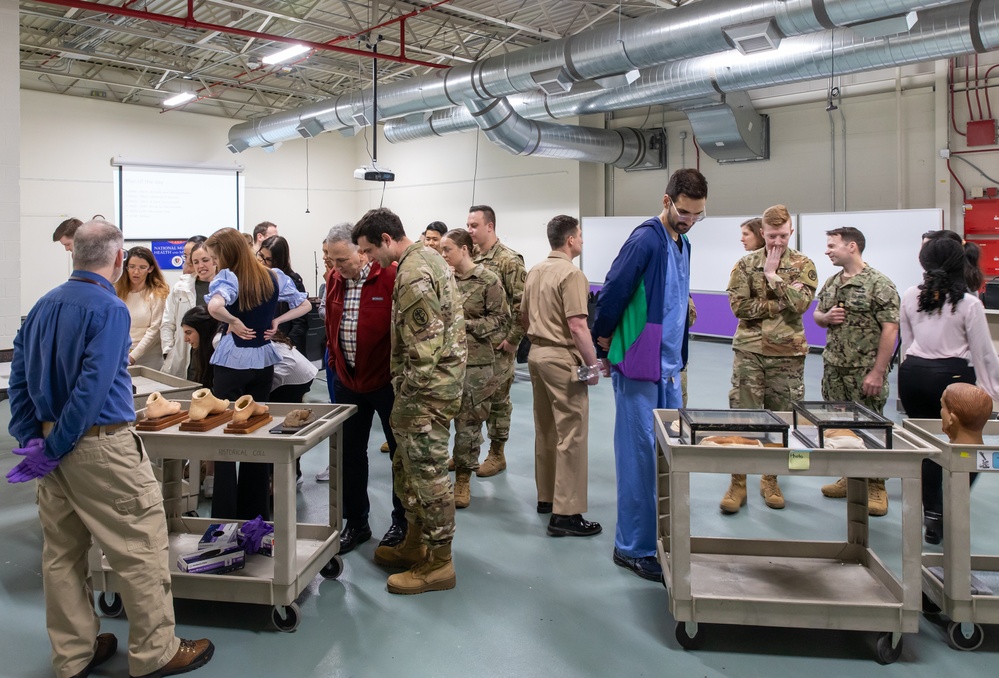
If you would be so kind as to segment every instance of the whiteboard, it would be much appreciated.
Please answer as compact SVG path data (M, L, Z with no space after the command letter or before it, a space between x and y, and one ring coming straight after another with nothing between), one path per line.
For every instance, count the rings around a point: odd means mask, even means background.
M113 168L115 199L115 222L122 230L125 240L154 240L187 239L194 231L210 233L224 227L240 228L243 220L244 184L243 176L237 169L221 170L195 168L122 165Z
M701 292L726 292L732 266L746 253L740 240L740 224L757 215L724 217L708 217L694 225L687 235L691 243L691 290ZM650 217L583 217L583 237L582 270L591 284L602 284L613 262L625 241L634 229Z
M864 262L891 278L901 296L910 287L921 284L923 271L918 259L922 233L943 228L943 211L939 209L906 210L803 214L799 215L800 223L800 249L815 262L820 288L823 283L840 269L834 266L824 254L827 240L826 231L839 227L852 226L862 231L867 242L863 256Z

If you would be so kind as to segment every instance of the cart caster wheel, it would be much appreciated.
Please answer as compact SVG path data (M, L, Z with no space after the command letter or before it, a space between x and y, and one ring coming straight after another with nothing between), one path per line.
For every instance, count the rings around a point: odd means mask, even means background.
M296 630L300 622L301 617L299 606L294 602L287 606L275 606L272 611L272 622L279 631L289 633Z
M947 632L948 643L956 650L971 651L978 649L982 645L984 638L984 631L979 624L952 622L948 625ZM962 631L962 627L971 631L970 638Z
M102 614L108 617L119 617L123 612L123 602L120 596L116 593L111 593L103 592L98 595L97 602L97 607Z
M677 641L682 648L686 650L693 650L698 649L703 645L704 639L704 633L695 622L677 622L675 630L675 636Z
M339 555L335 555L320 571L321 576L325 579L335 580L343 573L343 560Z
M896 662L900 658L903 648L903 641L900 636L897 643L893 648L892 643L893 633L889 632L885 632L878 635L876 645L877 662L884 665Z
M936 615L940 613L941 609L926 593L922 593L922 612L926 615Z

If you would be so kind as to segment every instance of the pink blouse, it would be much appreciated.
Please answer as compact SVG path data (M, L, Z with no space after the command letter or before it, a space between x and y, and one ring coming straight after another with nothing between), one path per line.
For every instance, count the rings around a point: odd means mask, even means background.
M919 289L911 286L904 294L901 305L901 353L904 359L910 355L927 359L960 358L968 360L975 370L977 383L994 399L999 400L999 361L990 334L982 302L972 294L966 294L953 312L949 301L945 303L940 312L929 313L917 312Z

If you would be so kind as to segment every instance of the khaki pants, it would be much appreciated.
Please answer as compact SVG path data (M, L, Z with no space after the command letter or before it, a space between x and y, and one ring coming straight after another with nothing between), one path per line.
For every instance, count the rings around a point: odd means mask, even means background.
M100 624L93 605L93 590L87 558L92 538L101 547L112 569L122 580L121 596L129 623L129 671L131 675L149 674L169 662L180 646L175 634L166 523L161 492L148 459L130 428L124 428L112 434L83 438L52 473L37 482L37 502L43 535L42 570L48 632L53 650L53 663L57 676L65 678L81 671L91 661Z
M538 501L552 502L554 514L569 515L585 513L587 508L588 440L588 386L577 380L576 368L583 363L576 353L562 347L543 347L535 345L531 350L528 361L533 390L535 430L535 467Z

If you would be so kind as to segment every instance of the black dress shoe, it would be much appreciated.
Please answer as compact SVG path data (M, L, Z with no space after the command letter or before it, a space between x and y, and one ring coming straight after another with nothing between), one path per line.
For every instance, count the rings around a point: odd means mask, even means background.
M548 514L552 513L553 509L553 503L549 502L537 501L537 513L542 514Z
M925 532L924 539L927 544L937 545L942 542L943 531L942 514L930 511L924 511L924 518Z
M599 523L587 521L583 518L581 514L567 515L553 514L550 520L547 530L547 534L554 537L569 536L592 536L598 534L603 530Z
M656 557L651 556L643 557L630 557L622 553L616 548L613 551L613 562L618 565L632 571L640 577L649 580L663 582L663 571Z
M117 649L117 639L112 633L105 633L97 636L95 643L95 652L92 659L83 670L70 678L87 678L93 669L102 664L112 657L115 653Z
M339 552L342 554L349 552L359 545L369 540L372 535L369 525L366 523L361 526L352 526L348 525L341 534L340 539L340 548Z
M401 543L405 538L407 530L407 526L405 523L401 524L393 523L383 537L379 544L381 546L395 546Z

